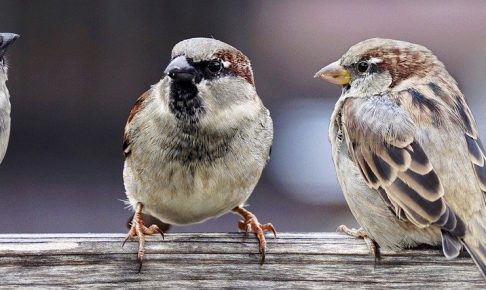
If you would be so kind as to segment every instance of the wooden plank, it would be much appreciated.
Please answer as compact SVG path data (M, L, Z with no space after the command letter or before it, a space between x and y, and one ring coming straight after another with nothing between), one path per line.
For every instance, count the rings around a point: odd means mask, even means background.
M241 233L193 233L176 234L168 233L165 240L158 237L147 237L146 258L141 274L137 272L138 266L136 259L137 242L128 242L124 248L120 247L125 235L118 234L0 234L0 287L54 287L149 288L169 287L174 288L214 287L257 288L357 288L443 288L486 288L486 284L473 262L466 253L453 260L446 260L439 249L420 249L397 252L382 251L382 259L377 261L368 254L368 249L363 241L335 233L282 233L277 240L269 237L266 263L262 267L258 263L257 243L253 237L244 240Z

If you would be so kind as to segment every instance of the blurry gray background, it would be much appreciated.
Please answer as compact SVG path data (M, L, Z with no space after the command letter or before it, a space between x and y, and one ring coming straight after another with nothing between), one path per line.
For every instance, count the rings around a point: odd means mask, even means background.
M21 37L10 51L10 79L8 83L11 94L13 120L10 146L0 170L0 232L123 232L130 213L120 200L125 198L122 180L122 132L130 109L137 97L160 79L169 59L171 47L180 40L198 36L213 37L236 46L252 59L258 93L272 113L275 126L275 140L272 159L249 202L250 208L262 222L271 221L279 231L332 231L341 223L356 224L346 205L336 181L327 138L328 120L341 88L313 79L314 73L323 66L337 59L352 45L359 41L376 36L405 40L422 44L433 50L446 65L468 97L483 137L486 133L486 81L486 1L403 1L64 1L0 1L0 32L17 32ZM198 225L173 228L173 231L235 231L238 217L230 215Z

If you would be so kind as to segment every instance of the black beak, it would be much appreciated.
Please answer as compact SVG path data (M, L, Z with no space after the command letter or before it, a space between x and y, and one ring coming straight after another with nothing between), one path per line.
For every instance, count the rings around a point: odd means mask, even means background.
M168 76L177 81L191 81L194 79L195 75L193 71L192 70L182 69L174 69L170 71L169 70Z
M180 56L173 59L164 71L169 77L176 81L194 81L196 76L197 72L193 66L188 63L185 56Z
M19 38L19 35L12 33L0 33L0 57L3 57L10 45L11 46L15 41L15 40Z

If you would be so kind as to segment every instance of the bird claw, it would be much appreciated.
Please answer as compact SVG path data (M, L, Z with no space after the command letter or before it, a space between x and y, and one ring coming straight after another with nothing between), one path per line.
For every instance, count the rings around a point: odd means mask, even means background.
M275 238L277 237L277 233L274 227L271 223L261 224L258 221L255 215L248 211L239 207L234 210L241 215L245 219L238 222L238 227L240 230L245 232L245 238L248 238L248 233L253 232L258 240L259 244L260 265L263 265L265 261L266 251L266 243L265 232L272 232Z
M351 229L344 225L340 225L336 230L337 232L341 232L348 235L356 238L360 238L364 240L369 250L371 256L375 257L375 259L379 258L379 247L377 243L372 239L370 238L368 234L362 227L358 229L354 229L354 228Z
M136 259L138 260L139 265L138 269L138 273L141 273L142 268L143 264L143 259L141 258Z
M162 230L155 224L148 227L146 227L140 213L138 211L134 216L131 225L131 227L122 245L122 248L126 242L132 239L136 236L140 237L139 238L139 247L137 255L139 266L138 272L140 273L141 269L142 269L143 259L145 251L144 247L145 241L145 235L152 235L158 233L160 233L163 239L165 238Z

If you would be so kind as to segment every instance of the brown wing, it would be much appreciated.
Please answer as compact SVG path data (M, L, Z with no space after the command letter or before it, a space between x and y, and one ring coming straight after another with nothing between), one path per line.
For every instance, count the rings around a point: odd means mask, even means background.
M478 137L474 137L466 133L465 136L467 142L469 155L470 159L473 164L480 187L482 191L486 194L486 152L483 147L481 142Z
M465 229L463 223L447 205L444 199L444 189L439 178L425 152L416 138L416 127L409 115L399 104L396 99L385 96L378 96L369 98L349 98L344 105L342 117L346 140L351 156L361 172L367 184L379 193L396 214L398 218L406 219L421 228L435 224L452 236L463 237Z
M470 160L473 165L477 178L477 180L482 191L486 195L486 152L481 143L475 120L465 98L459 90L455 87L446 86L446 85L439 86L432 82L428 84L434 95L445 101L452 109L453 117L452 119L463 128L465 138L467 143L469 156Z
M469 221L469 226L471 227L469 236L464 239L466 247L474 261L486 279L486 219L484 219L486 195L486 152L479 138L479 135L475 121L463 95L460 92L455 95L453 106L454 111L457 117L458 122L463 128L468 150L468 154L476 175L478 184L485 198L482 204L478 203L479 207L476 208L471 221Z
M472 163L482 192L486 194L486 153L479 137L478 131L473 117L468 105L466 103L465 99L459 94L455 100L455 110L462 125L465 132L465 136L468 148L469 157Z
M130 141L130 132L129 127L130 129L130 124L136 115L141 109L146 99L150 96L151 90L148 90L139 97L133 106L131 110L125 127L123 139L123 152L126 159L130 154L131 152Z

